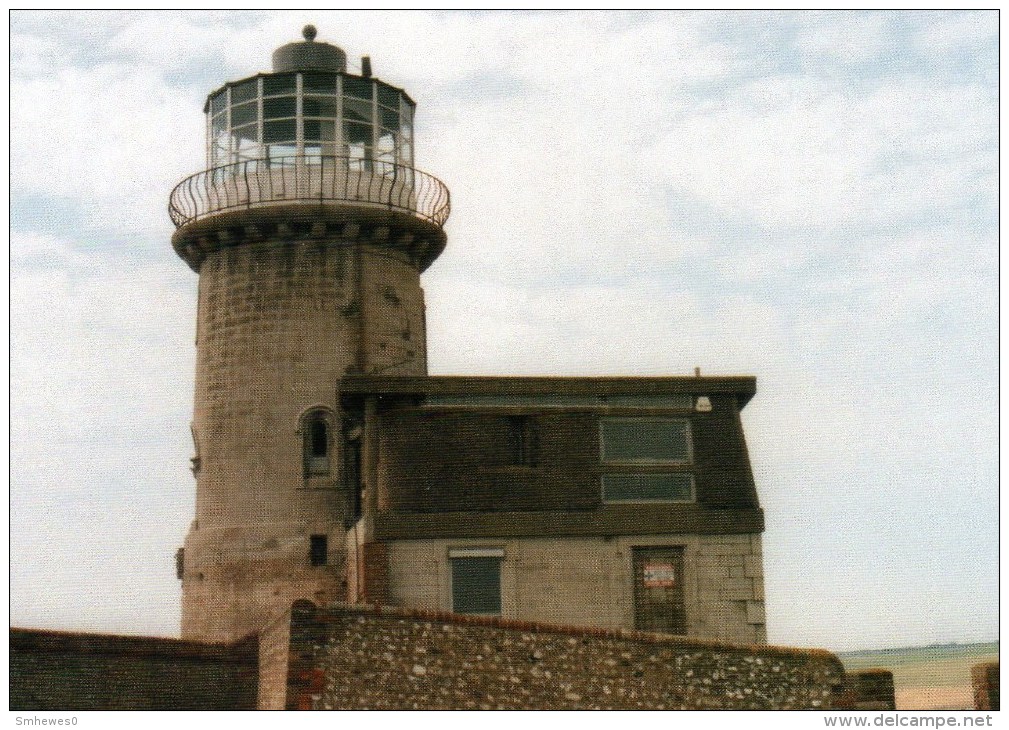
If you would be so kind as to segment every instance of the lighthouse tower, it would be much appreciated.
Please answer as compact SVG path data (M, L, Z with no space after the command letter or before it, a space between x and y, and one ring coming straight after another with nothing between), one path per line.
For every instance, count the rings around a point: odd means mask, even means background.
M318 604L347 598L347 527L360 511L361 494L348 491L348 471L360 467L360 424L340 413L339 381L345 374L427 375L425 317L420 275L443 251L450 193L439 180L414 168L414 102L405 91L373 77L369 58L363 58L361 75L347 72L345 52L315 39L315 28L306 26L303 39L273 52L273 71L230 82L210 94L206 102L207 168L181 181L171 194L169 212L177 229L171 241L176 252L199 276L192 464L197 483L195 514L178 561L182 584L182 636L189 640L232 641L255 631L294 601L308 600Z

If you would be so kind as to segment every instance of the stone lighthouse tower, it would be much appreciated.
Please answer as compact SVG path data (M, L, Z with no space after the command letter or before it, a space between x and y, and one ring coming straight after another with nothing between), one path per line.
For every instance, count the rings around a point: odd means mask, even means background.
M176 252L199 276L193 467L197 482L195 515L179 558L182 581L182 636L190 640L231 641L255 631L295 600L326 602L346 597L346 526L360 511L361 495L346 487L360 463L359 424L341 414L337 387L344 374L426 375L425 305L419 276L444 249L450 195L441 181L414 168L414 102L405 91L371 76L370 59L363 58L361 75L348 73L342 49L316 40L314 27L306 26L303 40L275 50L272 71L228 83L210 94L206 103L207 169L183 180L171 193L169 211L177 229L171 241Z

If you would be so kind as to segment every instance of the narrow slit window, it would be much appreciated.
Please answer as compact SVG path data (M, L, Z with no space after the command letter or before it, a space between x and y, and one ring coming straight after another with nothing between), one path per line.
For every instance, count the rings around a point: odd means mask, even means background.
M522 416L507 417L508 429L508 447L511 465L532 467L536 466L537 436L534 420L531 416Z
M310 540L310 562L312 566L325 566L328 562L328 540L326 535L311 535Z
M313 457L326 457L328 454L328 447L327 430L325 422L320 420L315 420L311 426L311 452Z
M324 476L330 474L330 431L328 422L324 413L315 413L308 417L303 426L304 448L304 464L306 477L315 476Z

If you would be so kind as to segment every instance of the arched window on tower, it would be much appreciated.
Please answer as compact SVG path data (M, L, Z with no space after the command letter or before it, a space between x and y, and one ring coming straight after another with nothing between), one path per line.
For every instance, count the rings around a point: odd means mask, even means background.
M332 461L331 456L332 446L330 422L330 414L328 410L312 410L304 416L302 424L304 471L306 477L326 476L330 475Z

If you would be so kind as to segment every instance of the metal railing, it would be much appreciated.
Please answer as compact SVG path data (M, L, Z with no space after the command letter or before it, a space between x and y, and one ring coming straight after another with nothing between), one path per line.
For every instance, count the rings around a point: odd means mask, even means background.
M282 203L312 204L347 203L403 211L441 227L450 214L450 193L439 179L416 169L386 161L334 156L298 156L244 161L202 171L181 181L170 194L169 215L177 228L213 214L240 209L248 209Z

